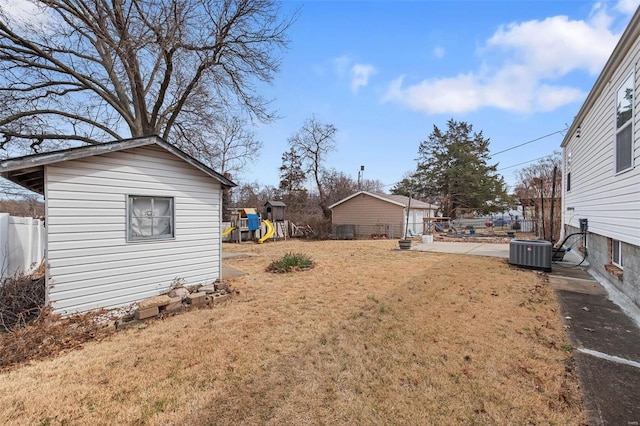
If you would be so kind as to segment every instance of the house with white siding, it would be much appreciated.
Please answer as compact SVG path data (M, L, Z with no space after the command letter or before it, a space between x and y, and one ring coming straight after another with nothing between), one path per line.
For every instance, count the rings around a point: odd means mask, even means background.
M640 9L638 9L629 24L574 120L562 143L563 153L563 180L562 219L565 233L579 232L581 219L587 228L586 238L587 258L591 268L640 307L640 112L638 100L640 76Z
M56 312L63 314L123 306L167 291L173 283L180 282L187 285L210 283L221 277L221 201L223 188L236 185L231 181L159 137L154 136L79 147L0 161L0 175L45 197L47 301Z
M349 232L349 238L404 238L406 228L409 235L421 235L424 230L425 218L434 217L438 206L400 195L394 195L364 191L359 191L329 206L332 213L332 225L335 234L343 234L338 227L347 227L354 232Z

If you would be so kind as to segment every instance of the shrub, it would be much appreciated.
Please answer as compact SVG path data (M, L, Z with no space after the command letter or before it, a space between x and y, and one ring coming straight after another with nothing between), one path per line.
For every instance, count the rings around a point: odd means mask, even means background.
M306 255L299 253L286 253L283 257L279 259L274 261L268 266L267 271L280 273L293 272L291 271L303 270L311 268L313 264L312 260Z
M7 331L11 331L24 326L37 319L40 315L45 305L45 281L44 277L36 278L30 275L15 275L4 280L0 285L0 327Z

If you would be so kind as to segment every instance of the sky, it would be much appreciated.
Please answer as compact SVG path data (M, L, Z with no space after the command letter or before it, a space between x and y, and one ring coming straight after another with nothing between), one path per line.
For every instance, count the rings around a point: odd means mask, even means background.
M466 121L490 140L491 164L496 164L511 191L517 181L517 171L537 159L559 151L564 132L578 111L638 5L638 0L598 2L588 1L316 1L302 2L285 1L280 4L284 13L298 12L298 16L289 33L290 45L282 54L281 69L270 86L260 87L260 93L269 99L281 118L270 124L256 126L254 133L265 146L238 181L277 187L282 153L288 150L288 140L313 114L322 123L333 124L337 129L336 150L327 157L325 166L347 174L356 180L361 166L365 166L364 178L381 180L388 192L406 173L415 170L419 143L427 138L435 126L444 130L447 120ZM504 150L539 138L536 142L498 154Z
M360 167L364 166L363 178L381 181L387 192L408 173L415 170L419 143L428 138L435 126L445 131L447 120L465 121L490 141L491 165L495 164L511 191L517 183L517 171L559 150L565 129L570 125L636 9L640 0L585 1L581 0L538 1L534 0L487 1L425 0L400 1L390 0L280 1L281 12L285 15L295 14L296 18L289 32L290 45L280 54L281 68L270 85L258 84L257 92L269 100L280 118L269 124L257 124L252 130L263 145L243 173L233 177L237 183L256 183L260 186L278 186L282 154L289 149L288 140L311 117L337 128L336 150L327 156L324 166L346 174L357 180ZM16 13L23 11L29 16L26 0L0 0Z

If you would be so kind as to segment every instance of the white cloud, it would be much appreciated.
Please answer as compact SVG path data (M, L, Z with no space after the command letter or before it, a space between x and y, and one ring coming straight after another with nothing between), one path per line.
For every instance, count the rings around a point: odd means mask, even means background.
M611 33L601 22L600 13L595 22L589 23L582 21L571 21L565 16L559 16L548 18L543 21L531 21L520 24L511 24L498 30L487 42L487 48L500 49L512 54L516 61L529 67L538 75L542 77L556 77L564 75L575 69L584 69L593 74L599 72L603 64L610 54L620 35Z
M358 89L361 87L367 86L370 76L376 73L375 67L373 65L365 64L354 64L351 68L350 72L351 80L351 89L353 93L357 93Z
M630 15L634 14L640 4L640 0L619 0L615 7L617 11Z
M354 94L358 92L359 88L367 86L371 76L377 73L376 68L370 64L356 63L352 56L348 55L344 55L332 59L333 67L336 74L342 79L348 79L350 88Z
M445 53L445 49L439 46L433 49L433 54L436 58L440 59L444 57Z
M535 100L536 104L533 109L540 111L552 111L559 107L572 103L584 98L586 94L576 88L541 85L537 90Z
M3 15L13 20L20 25L25 25L41 23L45 23L52 19L48 15L45 8L33 2L26 0L0 0L0 18Z
M349 66L352 62L352 60L348 55L344 55L333 59L333 62L336 73L340 76L344 76L347 72L349 68Z
M510 76L503 76L489 80L484 80L473 74L465 74L450 78L427 80L415 85L403 88L403 77L394 80L390 85L385 98L386 101L395 101L403 104L414 110L434 114L457 113L464 113L473 111L483 107L491 107L515 112L544 111L551 111L568 103L575 102L583 98L585 94L581 90L570 87L543 85L534 86L518 85L516 81L509 81Z
M620 36L609 29L613 20L604 6L598 5L593 8L589 21L571 20L564 15L502 26L488 39L479 51L485 62L480 69L450 77L428 79L413 85L405 85L402 77L392 81L383 100L404 104L411 109L425 113L454 113L469 112L485 107L492 107L504 110L518 112L551 111L564 105L581 100L586 95L583 91L562 83L561 79L573 71L582 70L594 75L598 73L609 56Z

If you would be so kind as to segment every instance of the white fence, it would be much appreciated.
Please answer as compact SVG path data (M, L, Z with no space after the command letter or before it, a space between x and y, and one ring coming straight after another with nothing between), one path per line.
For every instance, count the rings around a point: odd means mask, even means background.
M18 273L30 273L44 260L45 234L44 222L38 219L23 217L15 217L11 216L7 213L0 213L0 280Z

